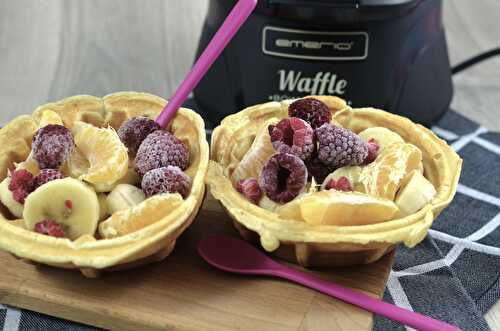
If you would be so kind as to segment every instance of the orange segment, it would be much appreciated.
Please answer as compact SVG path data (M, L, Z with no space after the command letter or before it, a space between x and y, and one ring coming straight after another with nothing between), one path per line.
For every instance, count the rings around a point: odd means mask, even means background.
M177 208L183 203L183 199L181 195L177 193L172 194L164 194L154 196L131 208L116 212L109 218L101 223L98 229L101 236L106 239L118 237L134 232L158 221L165 217L171 212Z
M394 200L397 191L403 178L413 170L417 168L422 160L422 152L415 146L408 143L393 143L385 148L378 156L374 162L363 168L359 179L363 186L366 193L377 197Z
M60 116L55 112L49 109L43 111L40 122L40 127L44 127L50 124L64 125L62 120Z
M112 185L124 176L127 172L129 162L127 149L120 140L116 132L111 128L99 128L89 125L81 127L75 135L75 145L81 153L81 155L76 154L72 155L77 159L73 161L74 166L73 170L77 173L79 169L85 172L78 177L79 179L94 184ZM89 162L89 168L85 171L84 169L82 156Z
M363 225L377 223L389 220L397 213L398 208L392 201L375 197L359 192L344 192L333 190L328 190L306 195L289 203L282 206L278 211L281 218L290 219L301 220L314 225L327 225L348 226Z
M260 172L262 168L269 158L269 157L275 153L274 149L271 143L268 128L269 124L276 124L279 120L273 117L261 125L250 148L236 167L232 174L232 179L234 183L242 179L253 178L258 179Z

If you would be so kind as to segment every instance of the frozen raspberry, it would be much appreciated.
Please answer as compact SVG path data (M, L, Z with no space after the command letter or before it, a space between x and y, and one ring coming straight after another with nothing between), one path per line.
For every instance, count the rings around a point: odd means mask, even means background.
M33 158L37 161L40 168L44 169L48 168L57 169L67 160L74 148L74 141L71 132L65 127L61 125L55 125L51 124L39 129L33 138L32 144Z
M364 164L368 164L372 162L377 158L380 148L380 146L375 139L371 138L367 143L368 147L368 153L366 158L364 162Z
M244 195L248 200L257 205L262 197L262 192L256 179L252 178L247 179L239 180L236 186L237 191Z
M284 153L272 155L271 157L264 166L260 175L260 186L269 198L275 202L284 203L291 201L303 191L306 185L308 176L306 167L303 161L295 155Z
M318 157L322 163L333 168L337 168L349 165L362 165L368 154L368 145L358 136L353 132L344 128L335 126L327 123L315 130L319 145Z
M35 232L46 235L54 237L61 238L65 237L65 234L61 225L55 221L50 219L48 219L40 222L35 225Z
M33 175L28 171L24 169L19 169L21 170L16 170L12 172L11 171L10 177L11 175L11 180L9 185L8 187L10 191L14 191L21 188L30 193L33 189Z
M31 192L29 192L22 188L18 188L12 192L13 199L17 202L21 204L25 204L25 200L30 193Z
M313 155L310 159L305 161L306 166L308 171L309 178L308 179L314 178L317 183L322 183L324 180L334 169L325 165L318 159L317 155Z
M326 189L334 189L340 191L352 191L352 187L350 182L348 178L344 176L342 176L336 180L332 179L326 184Z
M148 135L157 130L161 129L160 125L153 120L149 118L145 117L134 117L124 122L117 132L120 139L127 148L132 155L136 155L140 145Z
M135 161L135 167L138 174L144 176L148 171L163 167L172 166L176 166L184 170L186 169L189 163L189 150L185 144L169 132L159 130L149 134L139 147Z
M42 169L38 175L34 178L34 189L35 189L51 181L64 178L64 176L61 171L60 171L56 169Z
M287 153L295 155L305 161L313 152L315 147L314 142L314 132L310 125L302 119L294 117L286 118L282 120L276 125L270 125L268 128L272 144L275 150L279 153Z
M289 105L288 111L290 117L297 117L302 119L307 122L311 125L313 129L320 127L322 125L331 121L332 117L331 113L327 105L321 101L313 98L303 98L296 101Z
M33 176L28 170L23 169L13 171L10 175L11 179L10 183L8 187L12 194L14 200L20 204L24 204L26 198L34 189L34 181Z
M142 189L147 197L150 197L157 194L166 193L180 193L185 199L188 195L190 190L191 182L190 178L177 166L167 166L151 170L145 174L142 180Z

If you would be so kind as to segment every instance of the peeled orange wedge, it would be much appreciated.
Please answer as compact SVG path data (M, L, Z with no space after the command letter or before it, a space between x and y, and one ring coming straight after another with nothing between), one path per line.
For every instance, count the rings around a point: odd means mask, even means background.
M81 126L74 137L76 147L81 153L81 155L73 153L73 167L69 166L76 173L80 171L84 172L78 178L95 185L112 185L126 175L129 162L127 149L120 140L116 132L111 128L99 128L92 126ZM89 168L85 171L84 158L88 161Z
M349 181L354 191L363 192L364 188L359 179L362 169L360 166L346 166L337 169L325 178L321 186L322 189L325 189L326 185L332 180L337 180L341 177L346 177Z
M374 139L378 143L380 147L380 153L386 147L394 143L403 143L405 142L401 136L395 132L388 129L384 127L372 127L364 130L359 133L360 138L365 141L369 141L370 139Z
M51 124L62 125L64 125L62 120L60 116L55 112L51 110L48 109L43 111L40 121L40 127L44 127Z
M66 175L68 175L74 178L79 178L84 175L88 172L90 167L90 163L80 150L79 148L75 148L69 158L66 165L64 166L63 171Z
M177 193L172 194L168 194L156 195L131 208L115 212L111 217L101 223L98 228L100 235L104 238L109 239L128 234L143 228L160 220L173 211L179 209L184 200L181 195Z
M232 174L232 179L234 183L242 179L253 178L258 179L261 170L271 155L275 153L273 146L272 146L268 130L268 126L271 124L276 124L279 120L275 118L271 118L261 125L258 130L255 138L250 148L246 153L234 170Z
M400 143L396 142L388 146L379 154L374 162L363 168L360 175L360 182L363 184L364 192L373 196L393 200L400 185L403 178L413 170L417 168L422 160L422 153L418 147L408 143Z
M277 211L281 218L290 219L301 220L314 225L327 225L350 226L372 224L390 220L397 213L398 209L396 205L390 200L373 197L363 193L355 192L344 192L333 190L326 190L307 195L284 205Z

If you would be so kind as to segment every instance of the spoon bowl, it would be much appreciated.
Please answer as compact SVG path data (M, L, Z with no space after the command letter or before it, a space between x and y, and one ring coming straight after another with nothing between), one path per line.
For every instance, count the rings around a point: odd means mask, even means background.
M230 236L214 234L206 237L199 242L198 247L198 252L206 262L217 268L230 272L244 274L255 274L257 275L268 274L276 270L280 265L255 248L251 244Z
M456 327L439 320L434 319L412 311L407 310L383 301L330 282L324 280L286 266L276 262L259 250L243 240L224 235L215 234L204 237L198 244L198 252L205 261L217 268L230 272L242 274L274 276L290 280L299 284L306 286L364 309L391 319L419 330L438 331L452 331L461 330Z

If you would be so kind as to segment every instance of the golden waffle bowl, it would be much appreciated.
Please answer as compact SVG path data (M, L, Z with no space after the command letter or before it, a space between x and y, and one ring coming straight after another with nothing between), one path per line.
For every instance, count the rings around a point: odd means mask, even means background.
M406 217L375 224L350 226L320 225L313 225L303 222L279 218L277 214L250 203L234 189L229 177L251 144L260 125L273 117L280 119L288 116L288 106L292 101L272 102L250 107L225 118L213 132L211 150L211 158L207 179L212 194L224 206L242 237L250 241L260 241L263 248L281 258L305 266L333 266L363 264L374 262L395 248L397 244L402 243L409 247L413 247L424 239L433 221L454 197L460 174L462 160L448 145L431 131L421 125L415 124L406 118L373 108L352 109L341 99L334 97L317 97L327 104L333 114L333 120L357 133L369 127L382 126L398 133L405 141L413 144L420 148L423 154L424 176L435 186L437 193L431 202L417 212Z
M6 207L0 204L0 249L5 250L20 258L62 268L79 268L85 276L94 277L98 275L100 270L114 270L132 267L163 259L168 256L175 246L176 240L194 219L203 201L205 190L205 179L209 158L209 150L202 118L192 110L180 108L170 127L170 131L190 147L190 166L185 172L192 178L192 187L189 195L180 206L166 215L157 215L157 220L151 224L129 234L111 239L98 240L90 236L83 236L74 241L42 235L25 229L23 220L13 220ZM55 111L62 119L66 127L70 128L78 121L87 122L99 127L111 126L117 130L126 119L140 115L155 118L167 103L164 99L150 94L131 92L120 92L100 98L84 95L70 97L54 103L48 103L37 108L31 116L26 115L17 117L0 130L0 181L5 178L9 169L14 169L14 163L25 161L31 150L31 139L38 129L41 116L45 110Z

